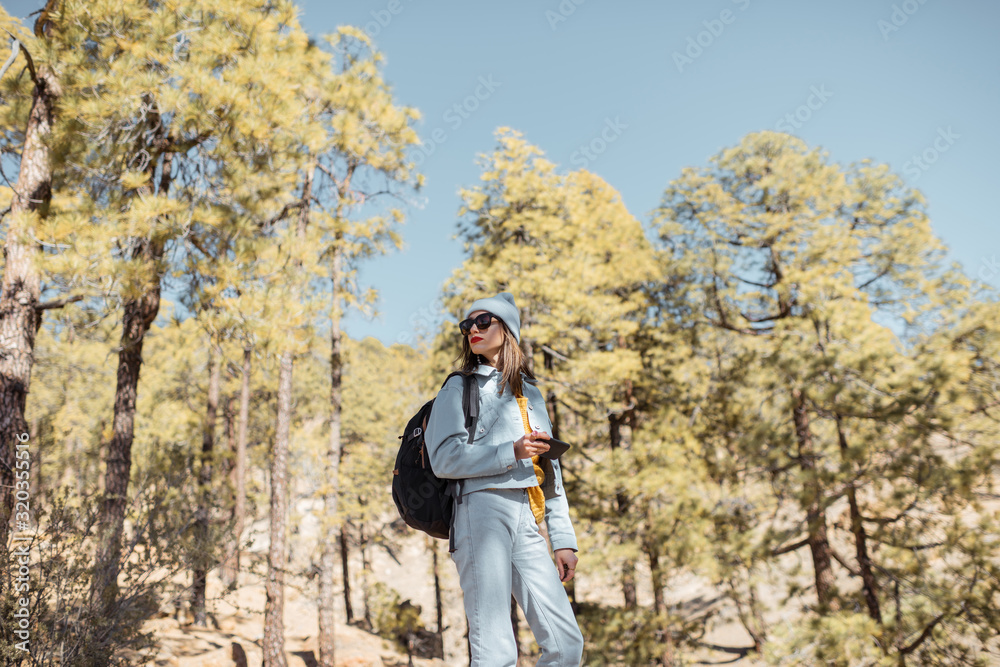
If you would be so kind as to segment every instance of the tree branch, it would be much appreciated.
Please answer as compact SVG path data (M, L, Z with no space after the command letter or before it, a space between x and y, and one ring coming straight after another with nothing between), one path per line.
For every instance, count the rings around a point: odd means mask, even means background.
M906 655L914 651L924 641L929 637L934 628L946 617L947 612L943 612L935 618L909 646L904 647L899 650L901 655Z
M543 350L551 354L557 358L563 361L570 361L570 359L561 353L558 352L551 348L546 345L542 344L541 347Z
M35 307L36 311L41 311L60 308L70 303L79 301L83 299L83 295L75 295L68 297L45 302L39 304Z
M839 553L830 546L830 551L835 560L846 570L853 576L861 576L860 570L851 567Z
M0 78L4 75L10 66L15 60L20 47L20 41L12 37L12 41L11 48L11 54L0 70Z
M0 73L0 77L13 62L16 56L16 51L18 48L24 53L28 69L32 80L36 87L41 85L37 77L33 60L30 53L22 43L8 31L5 28L4 31L10 36L13 41L11 55Z
M778 556L801 548L809 543L808 537L797 542L781 547L771 551L771 556Z

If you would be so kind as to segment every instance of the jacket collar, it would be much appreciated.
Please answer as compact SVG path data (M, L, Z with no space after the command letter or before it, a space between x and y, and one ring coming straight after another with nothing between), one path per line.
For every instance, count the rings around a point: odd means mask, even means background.
M498 369L485 364L480 364L472 371L487 378L489 378L496 374L500 375ZM531 384L537 384L537 379L529 379L523 371L521 374L522 380Z

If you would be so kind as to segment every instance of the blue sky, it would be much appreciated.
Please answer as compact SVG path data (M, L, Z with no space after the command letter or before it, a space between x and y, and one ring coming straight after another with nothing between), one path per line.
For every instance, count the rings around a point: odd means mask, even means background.
M406 249L365 265L360 280L380 290L380 315L371 322L353 314L344 322L345 331L355 338L371 334L387 343L404 340L413 321L423 322L437 306L441 283L463 259L461 244L455 238L459 188L478 182L475 154L492 150L497 126L513 126L567 171L585 165L618 189L630 211L646 225L667 183L685 166L705 164L711 155L759 129L784 129L829 152L832 160L844 163L867 158L886 163L926 195L934 231L950 247L950 257L994 285L1000 285L1000 234L993 198L1000 133L1000 41L996 37L1000 4L991 2L844 0L833 2L714 0L706 2L610 2L598 0L485 3L378 0L348 3L303 0L303 24L316 36L346 22L366 29L386 56L385 74L400 102L418 107L424 115L419 130L425 141L440 127L446 137L424 161L426 206L412 210L403 231ZM491 91L456 128L454 106L477 92L481 77L492 80ZM608 140L599 156L579 151L606 130Z
M842 0L835 2L716 0L701 2L611 2L599 0L469 2L414 0L300 0L303 26L318 38L347 23L367 30L386 57L384 72L399 103L417 107L424 114L417 131L433 150L421 163L428 183L402 228L405 249L366 263L358 279L380 292L379 315L370 321L353 312L343 322L345 332L357 339L371 334L387 344L408 340L414 324L432 326L442 282L463 259L461 243L455 238L459 188L478 183L477 153L492 151L496 127L513 126L566 171L585 166L616 187L631 212L646 225L667 183L685 166L705 164L710 156L756 130L782 128L829 152L831 159L844 164L867 157L887 164L926 195L934 231L951 248L949 257L988 283L1000 287L1000 231L993 201L1000 133L1000 41L996 37L1000 4L983 0ZM22 17L43 3L4 2L10 12ZM589 143L601 149L602 132L607 140L599 154L581 152ZM453 106L476 107L459 116Z

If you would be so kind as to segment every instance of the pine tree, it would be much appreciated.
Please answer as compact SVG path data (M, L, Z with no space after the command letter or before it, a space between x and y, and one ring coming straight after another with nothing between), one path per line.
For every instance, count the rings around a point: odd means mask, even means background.
M215 564L210 556L215 552L211 547L209 532L210 511L214 504L211 491L213 478L213 456L215 448L216 424L219 408L222 360L220 347L216 340L216 336L210 334L206 350L208 358L208 387L198 472L199 494L195 517L196 544L195 549L199 557L193 570L192 593L191 605L195 625L206 627L206 608L207 570Z
M315 221L325 239L320 258L328 264L332 293L329 314L331 323L330 342L329 445L322 464L326 472L322 495L326 512L319 587L319 665L334 666L334 576L337 554L337 541L343 541L343 530L338 524L339 468L343 455L341 419L343 387L343 343L340 323L345 307L356 305L364 309L372 294L362 294L352 283L353 267L366 256L387 251L387 243L399 248L400 238L393 226L403 220L402 210L392 206L387 214L379 209L381 199L410 186L420 187L422 180L407 157L407 148L418 141L410 123L420 117L414 108L396 106L391 90L378 71L383 58L365 33L347 25L325 38L333 51L329 68L323 70L314 104L321 110L317 116L326 133L323 151L318 155L317 165L320 175L314 190L318 209ZM354 219L359 208L361 220Z
M15 135L23 132L23 142L11 151L20 154L18 178L10 194L10 206L1 217L5 218L4 264L0 296L0 555L6 556L9 525L14 505L14 476L15 447L29 434L24 415L30 383L35 337L45 310L58 308L79 297L41 302L42 281L38 250L32 238L47 238L44 221L48 218L52 196L53 166L52 130L57 116L62 87L57 65L49 61L45 46L62 27L49 17L56 3L50 0L35 20L33 36L0 7L0 23L13 38L13 43L30 77L30 105L25 119L23 106L17 103L3 120L5 129L18 125ZM27 91L8 74L6 92L27 98ZM0 595L9 591L9 572L0 577Z
M159 312L163 268L171 242L183 237L192 221L218 224L219 218L212 202L212 184L192 177L213 178L202 169L208 163L241 165L242 146L263 140L266 125L279 125L278 114L288 111L266 103L283 97L274 78L259 79L261 60L302 48L303 40L294 31L286 38L281 28L294 18L289 4L274 5L262 12L256 2L228 6L227 12L206 12L196 4L179 13L174 7L127 6L126 14L94 8L92 14L127 23L126 40L101 39L101 24L94 26L95 49L89 84L82 92L79 119L87 139L103 134L116 137L82 160L86 185L96 192L97 215L107 216L116 235L120 229L124 247L110 267L122 299L122 338L113 435L108 447L106 485L98 559L100 566L92 585L93 604L107 608L115 599L115 579L128 486L136 400L145 334ZM260 45L240 54L242 35L252 34ZM270 121L249 110L262 108L276 115ZM221 168L212 173L224 183L232 174ZM206 77L218 61L229 65ZM249 93L244 81L254 81Z
M943 664L941 655L969 657L968 633L996 622L972 603L983 594L980 569L990 567L972 555L984 548L961 515L983 528L986 516L976 510L975 492L990 485L994 470L981 462L995 449L981 428L959 437L957 414L981 426L968 407L968 373L979 353L953 345L954 308L969 310L969 283L955 267L947 271L939 263L944 248L931 232L920 194L909 190L885 167L863 162L842 168L788 135L762 131L714 157L709 168L688 169L667 189L657 220L666 255L689 273L685 293L705 335L702 355L716 367L698 431L711 474L736 496L717 509L715 537L724 579L745 582L739 593L744 621L759 646L766 635L753 594L753 569L804 547L811 554L814 622L764 648L772 657L811 644L812 660L826 661L842 636L863 632L870 638L861 653L892 664L904 664L907 655L920 655L921 664ZM938 577L931 563L964 562L971 577L946 570ZM996 333L988 318L975 322L984 342ZM883 322L895 319L909 335L900 338ZM860 584L844 588L834 565ZM929 326L936 334L926 339L913 332ZM851 546L851 558L840 552L842 540ZM789 595L798 593L793 575L789 582ZM934 629L948 623L954 635Z
M232 519L233 527L230 542L227 546L226 559L223 564L222 579L227 588L235 588L238 584L241 565L242 536L247 522L246 498L247 454L250 396L250 381L252 366L252 349L248 344L243 350L243 356L240 371L240 387L235 446L232 450L231 474L232 496Z
M648 397L637 393L637 387L645 387L642 333L647 300L643 290L655 277L654 255L638 221L628 212L617 193L598 177L583 170L563 175L517 132L501 127L495 152L481 158L483 185L464 190L461 233L470 257L445 285L445 303L451 313L460 319L471 300L500 291L512 291L521 311L521 344L529 357L544 361L534 366L549 407L555 435L577 444L580 453L566 455L562 467L584 552L581 567L588 561L615 563L628 612L639 616L635 592L636 561L644 557L655 563L660 556L660 531L667 531L667 517L660 514L661 501L651 499L649 488L663 481L648 479L634 485L643 464L653 463L661 455L653 433L642 433L639 406L649 412ZM459 353L451 327L439 337L437 357ZM683 504L670 499L668 517L683 509ZM657 588L662 589L663 569L656 568Z

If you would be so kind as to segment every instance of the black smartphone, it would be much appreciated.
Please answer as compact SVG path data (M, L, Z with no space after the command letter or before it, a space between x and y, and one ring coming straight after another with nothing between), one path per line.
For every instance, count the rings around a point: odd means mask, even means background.
M550 437L548 438L536 438L540 441L545 440L549 445L549 449L546 451L539 454L539 456L551 459L559 459L565 452L569 450L571 446L566 442Z

